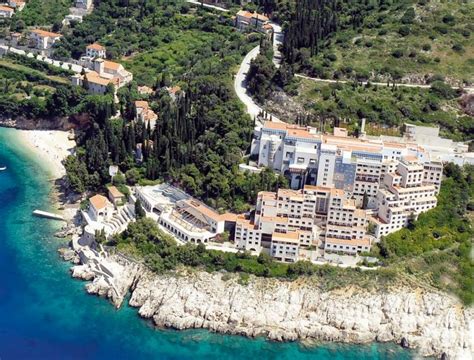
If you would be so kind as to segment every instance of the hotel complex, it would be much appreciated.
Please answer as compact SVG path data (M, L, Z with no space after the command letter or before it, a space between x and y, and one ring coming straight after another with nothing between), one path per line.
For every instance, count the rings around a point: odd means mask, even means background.
M218 235L230 230L233 224L235 224L236 215L228 213L224 214L220 214L216 211L203 203L175 187L165 184L161 184L156 186L140 187L135 188L135 195L142 205L148 216L157 221L161 229L171 234L181 242L202 243L207 243L215 239Z
M138 199L148 216L155 220L161 229L173 236L182 244L189 242L215 246L219 243L224 251L249 251L255 254L265 251L278 261L293 262L304 259L313 261L330 254L354 255L370 251L372 245L381 238L406 226L420 214L435 207L442 179L443 162L450 161L460 164L473 161L465 146L439 137L438 129L407 125L405 137L369 137L364 134L364 123L360 138L349 137L345 129L336 128L331 135L319 133L313 128L266 121L263 126L256 128L252 151L258 167L248 165L246 169L270 168L289 178L291 188L260 192L253 212L242 214L220 213L180 190L168 184L135 188L126 207L129 213L131 204ZM111 234L121 229L124 222L112 221L113 217L123 217L123 212L115 200L117 191L108 191L112 204L102 198L92 198L90 211L84 214L89 225L89 236L100 228L101 216L108 225L104 229ZM144 108L146 104L136 103L137 110Z

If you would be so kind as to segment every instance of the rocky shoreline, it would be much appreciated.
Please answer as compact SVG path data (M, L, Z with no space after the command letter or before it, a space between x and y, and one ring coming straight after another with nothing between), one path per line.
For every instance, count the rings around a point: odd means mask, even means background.
M474 348L471 335L474 329L473 308L466 308L457 300L447 295L432 291L402 287L387 291L370 291L354 287L331 291L322 291L312 279L302 279L292 282L252 277L247 284L241 284L239 275L185 270L164 275L156 275L141 265L130 261L121 256L99 256L81 265L72 266L72 277L90 281L86 286L87 292L108 298L117 308L121 306L126 295L131 292L129 304L137 308L141 317L153 320L155 326L179 329L191 329L200 328L225 334L234 334L252 337L261 336L277 341L330 341L350 343L394 342L406 347L416 349L422 356L434 356L445 359L472 359ZM69 259L78 264L78 254L73 258L69 252ZM84 253L79 257L84 260Z

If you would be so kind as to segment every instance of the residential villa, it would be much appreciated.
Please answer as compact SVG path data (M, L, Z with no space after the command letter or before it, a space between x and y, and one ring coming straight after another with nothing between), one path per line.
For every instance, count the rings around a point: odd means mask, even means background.
M149 129L154 129L156 124L157 119L158 121L158 116L149 106L148 102L146 101L135 101L135 107L136 111L135 120L138 121L142 121L145 125L145 126L151 128Z
M14 13L14 9L10 7L6 6L0 5L0 17L5 18L10 18L12 17Z
M124 195L119 192L115 187L109 187L109 198L99 194L92 196L89 200L89 205L87 210L81 212L86 225L80 241L82 245L92 245L95 240L96 233L102 231L105 233L106 239L121 232L126 229L129 223L135 220L134 205L130 203L126 203Z
M19 0L9 0L8 2L8 6L15 9L15 11L22 11L24 8L26 4L25 1Z
M269 22L269 18L265 15L259 14L256 12L253 13L245 10L240 10L237 14L235 20L235 25L240 31L244 31L252 29L269 35L273 32L273 28Z
M138 93L142 95L152 95L154 92L155 91L151 88L147 86L138 86L137 89Z
M93 60L93 70L85 73L84 75L78 74L73 75L71 80L73 85L78 86L87 86L87 89L90 93L101 94L105 93L109 84L113 84L115 86L116 90L121 87L132 81L133 77L132 73L126 71L122 65L114 62L99 58Z
M51 48L55 42L59 41L62 36L61 34L51 32L39 29L35 29L30 31L30 38L29 36L31 46L39 50L46 50Z
M181 96L185 96L185 94L182 90L180 86L174 86L172 87L166 87L166 89L169 95L173 101L175 101Z
M92 58L101 58L105 59L106 57L106 48L98 43L94 43L89 45L86 48L86 56Z

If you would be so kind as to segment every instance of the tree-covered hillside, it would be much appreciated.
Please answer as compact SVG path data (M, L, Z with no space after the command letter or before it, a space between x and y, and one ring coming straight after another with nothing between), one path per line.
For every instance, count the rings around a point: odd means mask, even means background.
M397 81L404 80L417 83L427 82L435 75L444 75L449 83L462 85L474 82L474 26L472 22L474 15L474 3L470 1L401 0L377 0L361 2L334 0L325 0L311 1L296 1L287 20L286 32L287 36L284 49L287 61L296 65L296 70L316 77L341 79L342 78L384 80L389 79Z
M192 9L181 4L173 5L157 1L128 1L125 7L120 1L102 0L91 16L85 18L83 23L74 27L57 52L69 52L78 57L88 43L98 41L107 47L108 54L124 63L127 69L133 71L136 81L119 90L120 118L111 120L110 114L99 111L93 116L89 127L79 139L78 157L69 159L67 168L70 181L79 192L87 189L96 190L110 180L107 171L109 164L118 164L125 175L124 181L133 184L147 180L170 181L218 208L231 208L243 212L254 201L258 191L286 185L286 180L267 171L260 174L244 174L237 168L250 144L254 123L244 112L233 91L231 81L234 72L244 55L261 37L255 33L247 39L233 28L229 17L199 9ZM150 128L142 123L134 121L134 100L147 100L159 116L156 128ZM154 94L140 95L136 84L153 86ZM166 88L177 85L182 88L176 99L171 98ZM142 145L143 163L135 163L135 154L138 143Z

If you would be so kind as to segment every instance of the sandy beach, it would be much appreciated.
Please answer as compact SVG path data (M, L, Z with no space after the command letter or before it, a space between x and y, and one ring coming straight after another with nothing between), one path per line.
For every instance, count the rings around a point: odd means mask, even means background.
M72 154L76 145L75 141L68 139L70 132L47 130L18 130L18 137L26 147L31 149L33 156L38 157L39 162L43 164L46 170L50 172L52 176L56 179L62 178L66 173L65 169L62 163L65 158L69 155Z

